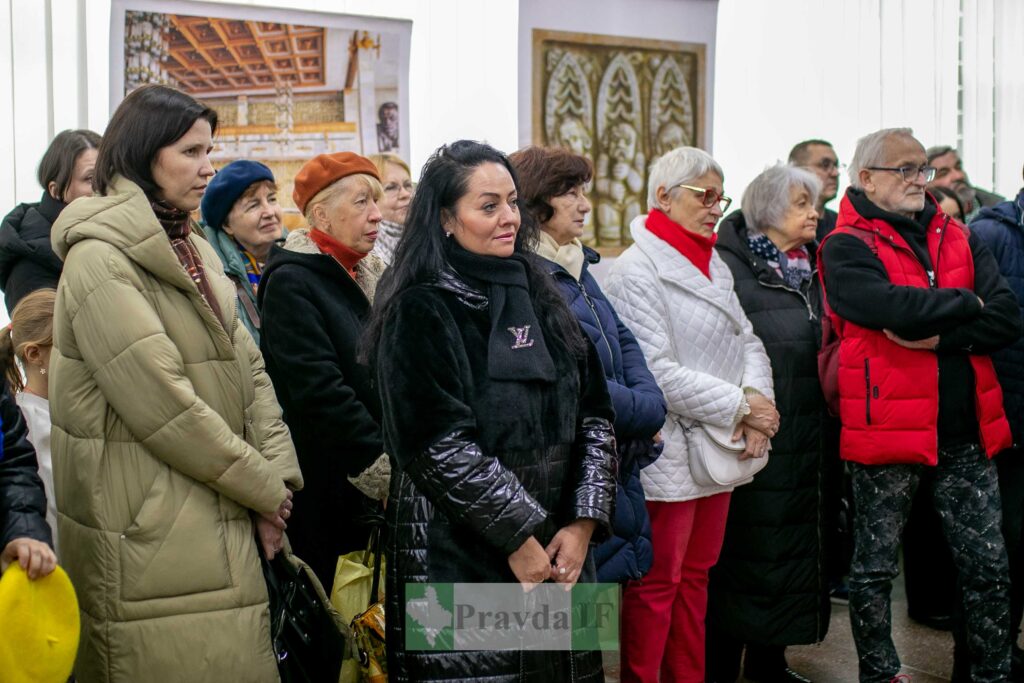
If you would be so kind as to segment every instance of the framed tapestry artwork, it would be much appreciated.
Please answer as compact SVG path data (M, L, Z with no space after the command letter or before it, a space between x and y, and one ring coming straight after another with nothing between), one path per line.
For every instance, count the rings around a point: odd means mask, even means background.
M305 162L320 153L354 151L363 154L391 152L408 159L408 74L411 22L188 0L113 0L111 27L111 112L130 91L148 82L175 86L217 110L219 123L211 159L217 169L235 159L252 159L269 165L276 179L288 229L304 223L291 199L294 176Z
M533 144L566 147L593 160L595 172L590 196L594 209L588 216L583 243L612 251L630 244L629 221L646 211L647 171L652 161L669 150L684 145L707 147L704 98L706 45L698 44L534 29L533 34Z

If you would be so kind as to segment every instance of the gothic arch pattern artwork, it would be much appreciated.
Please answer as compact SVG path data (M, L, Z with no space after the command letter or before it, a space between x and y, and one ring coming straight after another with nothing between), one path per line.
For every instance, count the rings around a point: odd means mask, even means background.
M700 44L533 30L533 142L539 144L565 147L590 158L596 170L590 195L594 208L583 231L585 244L617 249L630 244L629 221L646 210L647 170L652 161L668 150L681 145L706 146L704 110L705 45Z

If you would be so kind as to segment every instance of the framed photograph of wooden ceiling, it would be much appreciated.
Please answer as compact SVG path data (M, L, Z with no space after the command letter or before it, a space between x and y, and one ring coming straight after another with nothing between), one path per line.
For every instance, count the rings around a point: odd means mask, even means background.
M307 160L320 153L354 151L365 155L388 151L409 160L408 81L411 22L407 21L189 0L111 0L111 112L132 89L151 82L175 86L216 109L219 119L213 156L218 167L241 157L264 162L275 171L282 203L290 209L294 175ZM294 227L302 221L293 208L285 222Z

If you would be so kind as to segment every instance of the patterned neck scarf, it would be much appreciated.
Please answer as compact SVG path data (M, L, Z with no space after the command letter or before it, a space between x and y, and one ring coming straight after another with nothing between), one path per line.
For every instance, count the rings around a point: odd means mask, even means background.
M257 261L253 255L246 250L236 242L246 270L248 280L254 294L256 295L262 272L261 264Z
M811 277L811 269L808 252L806 246L801 246L783 253L764 234L749 232L748 237L748 244L753 254L765 260L768 265L773 268L789 287L801 291L804 285Z
M227 326L207 276L199 253L189 239L190 231L190 216L189 212L178 209L162 201L152 199L151 206L158 220L168 236L171 246L186 272L196 285L200 294L227 330Z

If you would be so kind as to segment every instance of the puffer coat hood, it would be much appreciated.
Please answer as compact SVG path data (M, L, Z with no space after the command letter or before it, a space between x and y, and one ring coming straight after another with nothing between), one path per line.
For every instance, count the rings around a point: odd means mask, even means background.
M53 250L66 261L58 289L50 383L53 463L62 559L79 595L82 630L75 677L91 682L234 680L278 681L276 659L272 650L266 587L260 566L251 513L275 511L290 489L303 485L293 447L256 345L235 315L224 326L181 265L140 187L123 178L115 178L108 196L77 200L61 215L52 232ZM221 311L234 312L235 289L214 266L206 271ZM215 254L204 240L190 236L205 265L217 263Z
M19 301L27 294L38 289L56 287L63 265L61 260L54 252L51 246L51 227L66 205L44 192L40 202L35 204L20 204L7 215L0 226L0 289L4 292L6 308L10 314Z

